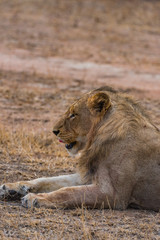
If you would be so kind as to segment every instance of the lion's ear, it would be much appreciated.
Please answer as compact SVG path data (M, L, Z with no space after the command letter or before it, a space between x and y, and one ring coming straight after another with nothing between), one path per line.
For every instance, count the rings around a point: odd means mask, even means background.
M100 92L98 93L97 93L89 97L88 100L87 104L91 113L94 115L100 115L98 116L104 115L107 110L111 105L110 99L108 95L106 93Z

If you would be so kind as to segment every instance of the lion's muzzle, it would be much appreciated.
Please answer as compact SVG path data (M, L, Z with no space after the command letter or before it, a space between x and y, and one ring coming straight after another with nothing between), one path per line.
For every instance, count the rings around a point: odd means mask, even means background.
M60 131L58 130L53 130L53 133L57 136L58 135Z

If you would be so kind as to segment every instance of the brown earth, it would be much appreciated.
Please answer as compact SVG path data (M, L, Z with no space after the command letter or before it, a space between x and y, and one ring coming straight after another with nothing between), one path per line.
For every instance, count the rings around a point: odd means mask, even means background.
M68 156L65 150L52 135L52 125L65 110L72 101L83 93L93 88L103 85L108 85L133 95L148 109L155 124L160 128L160 13L160 2L155 0L111 1L102 0L98 1L90 0L83 1L79 0L48 0L44 1L40 0L17 0L7 1L0 0L0 183L25 179L31 179L43 176L52 176L60 174L74 173L76 165L75 160ZM43 209L27 210L21 207L20 202L0 202L0 239L160 239L160 214L151 211L131 210L123 211L78 209L72 210L50 210Z

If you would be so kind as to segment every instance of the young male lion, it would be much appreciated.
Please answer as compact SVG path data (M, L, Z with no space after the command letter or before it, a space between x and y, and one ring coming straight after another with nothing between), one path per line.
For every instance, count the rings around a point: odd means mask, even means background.
M5 184L0 187L0 199L12 199L24 196L22 199L22 205L26 207L39 207L41 206L54 208L59 207L70 208L83 205L90 207L100 207L118 209L125 209L129 206L132 206L144 209L150 209L158 211L160 208L160 132L150 120L143 108L134 100L128 96L117 92L107 87L104 87L85 94L77 101L72 104L64 115L55 126L53 132L58 137L59 141L64 143L69 153L77 155L78 167L78 173L76 174L54 177L37 179L29 181Z

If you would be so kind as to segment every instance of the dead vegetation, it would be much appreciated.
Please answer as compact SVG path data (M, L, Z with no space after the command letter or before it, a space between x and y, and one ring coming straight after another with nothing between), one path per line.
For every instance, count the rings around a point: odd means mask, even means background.
M159 1L136 0L132 1L114 1L104 0L96 1L92 0L82 1L68 0L52 1L32 0L18 1L0 0L0 52L13 53L23 58L31 59L35 56L45 57L52 56L74 59L116 64L123 65L128 65L132 68L141 69L152 72L157 71L160 65L159 57L160 31L160 5ZM0 182L24 180L45 176L52 176L63 173L73 173L76 166L75 160L68 156L63 146L59 144L52 135L52 125L65 110L68 105L83 92L90 90L94 86L84 85L84 79L67 78L60 79L55 76L47 75L39 75L35 73L29 73L9 71L2 71L0 65ZM0 202L0 239L106 239L160 239L160 213L148 211L134 210L121 211L84 209L66 210L35 209L34 211L22 208L19 202ZM142 91L138 93L133 89L126 89L129 93L138 96L143 105L149 110L155 124L160 127L160 103L159 99L152 100L144 97ZM63 87L59 88L61 82L63 82Z

